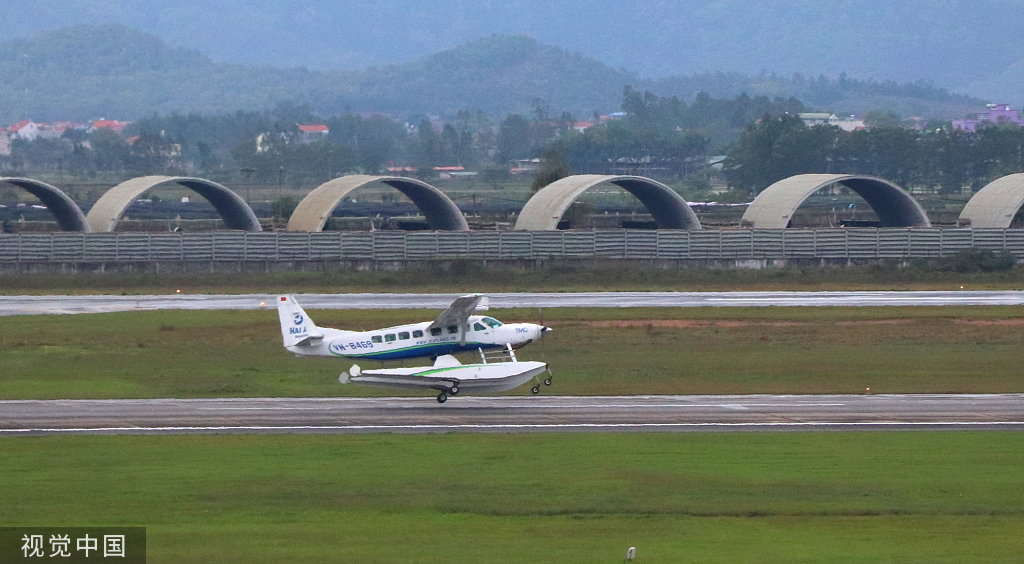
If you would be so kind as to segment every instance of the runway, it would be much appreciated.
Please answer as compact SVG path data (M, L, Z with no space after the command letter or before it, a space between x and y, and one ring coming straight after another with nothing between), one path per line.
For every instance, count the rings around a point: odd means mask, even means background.
M1007 429L1024 430L1024 394L962 395L784 395L578 397L557 396L454 397L439 405L434 398L297 398L87 400L0 400L0 437L62 434L327 433L422 433L602 432L780 431Z
M570 293L487 293L492 308L623 307L754 307L777 306L945 306L1024 305L1024 291L927 291L759 292L592 292ZM212 310L273 309L274 294L210 295L175 295L101 296L0 296L0 316L21 315L94 313L165 309ZM295 297L306 309L445 309L459 294L356 293L352 294L300 294Z

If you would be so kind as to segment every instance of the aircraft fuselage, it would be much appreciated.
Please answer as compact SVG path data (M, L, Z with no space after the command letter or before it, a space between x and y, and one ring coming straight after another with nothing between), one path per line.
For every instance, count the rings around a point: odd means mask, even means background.
M392 360L438 356L462 352L503 348L508 344L515 348L521 347L540 338L545 328L540 325L528 323L503 324L492 317L480 316L470 316L464 329L454 325L430 328L431 322L416 323L363 332L354 332L323 328L318 329L324 333L323 339L311 344L285 347L290 351L298 355L346 357L353 359Z

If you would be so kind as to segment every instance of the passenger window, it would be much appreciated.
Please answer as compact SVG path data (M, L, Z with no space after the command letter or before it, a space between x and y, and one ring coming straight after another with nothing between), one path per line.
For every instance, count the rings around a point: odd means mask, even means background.
M396 339L396 335L394 334L386 334L385 337L385 341L389 343L395 341Z
M477 331L484 331L486 328L478 322L475 322L473 328Z
M371 337L372 344L373 343L382 343L382 337L379 335L375 335Z
M410 336L409 332L399 332L397 337L401 340L406 340L410 338Z
M442 329L438 327L430 329L430 332L431 336L440 336L442 333Z
M419 330L415 330L414 332L413 330L412 337L415 338L420 338L424 336L424 335L423 331Z
M447 326L447 330L449 334L454 334L458 332L458 326L454 325Z

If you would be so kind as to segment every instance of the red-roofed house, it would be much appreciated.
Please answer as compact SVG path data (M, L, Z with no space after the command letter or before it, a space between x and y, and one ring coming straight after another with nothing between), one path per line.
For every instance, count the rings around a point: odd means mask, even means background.
M60 135L62 135L69 130L83 130L87 129L86 125L78 122L62 121L58 121L51 124L52 129Z
M299 133L299 141L302 143L309 143L326 138L329 132L328 126L321 124L300 125L298 125Z
M56 131L51 125L44 123L39 124L39 130L38 137L44 139L55 139L60 137L61 133Z
M30 120L24 120L10 126L9 126L8 130L11 139L22 139L30 141L36 139L39 135L40 129L40 125L35 123Z
M577 121L572 126L576 131L581 132L594 125L593 123L585 121Z
M131 122L101 119L92 122L92 126L89 131L90 133L100 129L108 129L116 133L121 133Z

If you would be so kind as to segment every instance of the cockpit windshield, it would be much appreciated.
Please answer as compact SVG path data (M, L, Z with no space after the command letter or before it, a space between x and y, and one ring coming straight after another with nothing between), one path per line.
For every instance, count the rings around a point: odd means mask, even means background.
M483 323L493 328L499 327L503 325L500 321L490 317L483 317L481 320Z

